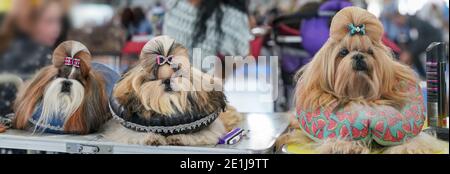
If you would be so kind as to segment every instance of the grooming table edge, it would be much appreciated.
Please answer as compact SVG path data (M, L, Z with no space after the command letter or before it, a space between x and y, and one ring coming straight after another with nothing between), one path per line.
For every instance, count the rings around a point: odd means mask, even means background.
M17 130L9 130L4 133L0 133L0 148L43 151L69 153L112 154L251 154L272 153L273 147L277 138L286 130L289 124L289 114L285 113L263 114L249 113L243 115L243 119L241 123L238 127L249 130L248 135L235 145L222 145L197 147L187 146L148 146L121 144L104 140L101 133L87 135L83 136L47 134L41 135L32 135L28 132Z

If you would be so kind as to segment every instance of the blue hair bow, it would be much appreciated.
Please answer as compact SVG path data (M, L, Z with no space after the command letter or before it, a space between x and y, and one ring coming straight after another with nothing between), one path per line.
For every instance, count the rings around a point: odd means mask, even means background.
M350 31L350 35L353 36L356 34L365 35L366 33L365 29L365 25L364 24L358 25L360 26L356 26L353 24L349 24L348 27Z

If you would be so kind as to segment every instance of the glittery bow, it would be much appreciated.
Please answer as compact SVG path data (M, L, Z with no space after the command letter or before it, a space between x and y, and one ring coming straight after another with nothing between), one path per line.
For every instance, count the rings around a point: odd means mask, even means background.
M366 33L365 29L365 25L364 24L358 25L360 26L356 26L353 24L349 24L348 27L350 31L350 35L353 36L356 34L365 35Z
M80 59L76 58L68 57L66 57L64 61L64 64L68 66L72 66L78 68L80 67Z
M167 63L167 64L172 65L173 63L173 55L171 55L167 57L161 56L163 55L158 55L157 58L157 64L161 66Z

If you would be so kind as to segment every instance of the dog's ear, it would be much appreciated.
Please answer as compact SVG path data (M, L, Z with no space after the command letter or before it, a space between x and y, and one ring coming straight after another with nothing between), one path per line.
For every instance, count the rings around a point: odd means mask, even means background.
M91 57L90 53L83 51L82 51L75 54L74 57L79 58L80 58L80 70L82 77L86 78L90 75L91 69Z
M379 44L374 44L373 50L375 59L378 63L377 62L378 66L375 66L377 75L382 84L380 91L382 98L390 102L386 104L399 108L402 107L408 98L408 87L418 85L418 80L416 74L411 68L396 61L390 49L385 46L381 43L377 43Z
M193 86L195 90L213 91L223 91L223 83L222 79L218 78L206 73L204 73L198 69L194 67L190 68L190 74L189 74L191 77Z
M326 105L331 103L333 99L332 94L334 81L335 63L336 55L333 55L335 51L334 49L336 45L333 40L329 39L325 44L318 52L314 57L311 62L298 72L299 77L297 83L295 93L295 103L298 108L302 108L306 109L309 108L313 109L317 107Z
M83 102L80 107L67 122L65 126L65 131L75 133L81 134L85 134L96 131L100 128L100 126L110 118L108 103L108 98L106 92L104 79L101 75L96 72L92 72L90 75L90 79L87 83L85 94Z
M26 128L28 120L32 115L35 109L36 105L43 96L46 87L50 82L57 74L58 70L52 66L48 66L39 71L37 74L20 89L16 99L14 102L14 111L16 116L14 122L14 127L18 129L22 129Z
M302 68L297 71L293 77L294 82L298 82L299 81L301 76L303 75L305 70L307 67L307 65L304 65Z
M139 92L140 88L141 83L142 84L143 80L141 76L144 71L142 66L138 64L138 65L131 69L126 73L122 76L121 80L118 81L115 86L113 90L113 95L121 104L125 104L130 97L130 95L133 95L133 90L135 89L139 90L134 92Z

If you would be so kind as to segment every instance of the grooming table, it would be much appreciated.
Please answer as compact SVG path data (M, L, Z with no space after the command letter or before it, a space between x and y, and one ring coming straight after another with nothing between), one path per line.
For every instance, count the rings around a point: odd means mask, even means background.
M234 145L222 145L195 147L189 146L148 146L121 144L104 140L100 133L83 136L47 134L41 135L32 135L28 132L17 130L9 130L4 133L0 133L0 148L17 149L69 153L128 154L157 154L161 153L168 154L183 154L216 153L251 154L272 153L276 139L287 129L289 122L289 115L284 113L277 113L273 114L243 114L243 121L239 127L249 131L241 141Z

